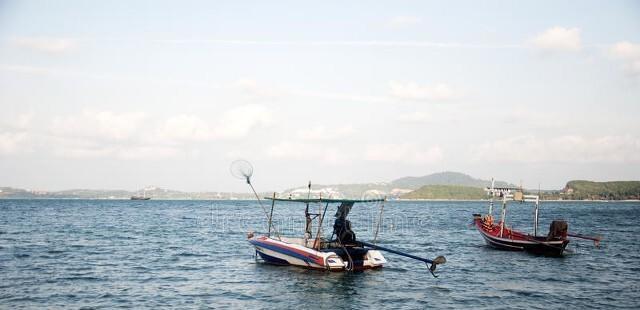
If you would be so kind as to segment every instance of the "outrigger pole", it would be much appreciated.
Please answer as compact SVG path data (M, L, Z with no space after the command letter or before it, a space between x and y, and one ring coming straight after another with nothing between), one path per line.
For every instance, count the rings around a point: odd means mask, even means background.
M402 256L410 258L424 262L429 266L429 272L435 277L439 277L433 272L435 272L437 265L446 263L446 258L443 256L439 256L432 260L425 258L420 257L406 253L384 247L369 243L361 241L355 241L362 245L378 250L380 250L396 254Z
M272 217L267 210L262 203L262 201L256 191L251 182L251 177L253 173L253 167L249 162L245 160L240 159L231 163L230 170L232 175L240 179L244 179L251 189L257 200L266 217L269 224L269 236L272 228L280 240L280 236L278 230L272 222ZM271 210L273 212L273 204Z

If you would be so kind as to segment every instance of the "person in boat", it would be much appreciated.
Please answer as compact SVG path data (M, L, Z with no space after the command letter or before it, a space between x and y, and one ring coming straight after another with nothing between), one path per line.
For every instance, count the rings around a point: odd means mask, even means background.
M356 235L351 228L351 222L348 220L346 218L350 211L354 203L348 203L344 202L339 206L335 215L336 219L334 222L334 233L338 241L344 245L354 243L356 239Z
M493 223L494 219L492 215L488 214L484 216L483 216L482 220L483 226L485 229L490 229L493 227Z

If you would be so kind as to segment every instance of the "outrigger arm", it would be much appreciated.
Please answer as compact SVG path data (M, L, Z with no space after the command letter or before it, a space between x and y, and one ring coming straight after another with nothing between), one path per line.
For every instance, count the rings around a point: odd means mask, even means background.
M435 277L439 277L434 273L437 265L446 263L446 258L443 256L439 256L432 260L420 257L406 253L391 249L380 246L366 242L360 241L355 241L362 245L378 250L380 250L392 253L421 261L426 263L429 267L429 272Z

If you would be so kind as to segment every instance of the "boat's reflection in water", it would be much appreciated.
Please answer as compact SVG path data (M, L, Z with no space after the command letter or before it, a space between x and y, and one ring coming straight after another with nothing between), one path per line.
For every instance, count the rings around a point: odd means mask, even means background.
M257 281L263 282L272 281L278 281L278 286L285 285L285 290L289 292L286 296L274 296L278 298L286 298L288 303L303 305L312 305L322 308L343 308L361 304L365 288L384 285L385 268L350 272L328 272L320 270L306 269L293 266L279 266L267 264L257 261L255 265Z

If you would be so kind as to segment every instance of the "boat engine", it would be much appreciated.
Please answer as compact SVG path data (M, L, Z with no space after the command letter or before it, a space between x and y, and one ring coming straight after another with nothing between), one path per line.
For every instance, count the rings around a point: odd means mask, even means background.
M568 230L568 224L566 221L562 220L554 220L550 225L549 234L548 232L547 240L563 240L567 238Z
M351 227L350 221L346 219L353 205L353 202L344 202L339 206L335 215L336 219L333 227L334 231L333 232L338 239L342 244L350 244L355 242L356 236Z
M351 228L351 224L349 220L343 219L336 219L334 223L334 233L338 238L342 244L350 244L355 242L356 238L355 234Z

